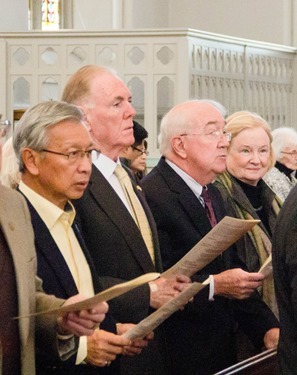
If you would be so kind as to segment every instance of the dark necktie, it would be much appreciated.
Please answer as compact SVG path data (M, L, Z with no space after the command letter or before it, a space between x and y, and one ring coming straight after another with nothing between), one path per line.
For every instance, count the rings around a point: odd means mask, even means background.
M213 227L217 224L217 220L214 211L211 201L208 191L209 190L205 187L203 187L201 195L202 199L203 197L206 212L207 216L212 227Z

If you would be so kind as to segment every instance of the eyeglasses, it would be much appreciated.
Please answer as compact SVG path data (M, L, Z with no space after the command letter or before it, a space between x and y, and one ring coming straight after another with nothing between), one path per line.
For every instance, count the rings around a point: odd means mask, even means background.
M232 138L232 134L229 132L223 131L219 131L220 130L216 131L212 131L209 133L199 133L183 134L179 135L182 136L209 136L213 138L213 139L217 139L223 136L227 139L228 142L230 142Z
M145 155L149 156L149 151L148 151L144 149L140 149L134 146L131 146L131 148L139 152L140 153L139 157L140 156L144 154L147 154Z
M297 157L297 151L289 152L287 152L281 151L282 154L286 154L291 156L292 157Z
M72 151L68 153L63 153L51 150L46 149L42 149L41 152L45 152L66 157L70 163L75 163L82 159L86 156L89 161L93 160L92 159L92 153L93 151L97 151L97 153L100 153L100 151L91 149L92 150L85 150L87 151L82 150L78 150Z

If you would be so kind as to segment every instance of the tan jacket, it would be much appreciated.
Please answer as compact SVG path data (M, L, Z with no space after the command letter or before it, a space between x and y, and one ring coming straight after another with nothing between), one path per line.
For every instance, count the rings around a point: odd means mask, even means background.
M29 213L25 202L22 196L17 192L6 188L0 185L0 224L12 255L15 270L18 293L18 303L19 315L27 315L36 311L59 307L63 301L52 296L48 296L42 291L41 282L36 276L36 257L33 232ZM34 345L35 335L35 324L36 326L36 336L38 344L42 345L52 351L54 355L58 355L57 351L56 328L56 316L45 315L39 318L23 318L19 322L21 353L21 361L22 375L35 375ZM2 364L1 345L0 347L0 366ZM2 366L0 367L0 374Z

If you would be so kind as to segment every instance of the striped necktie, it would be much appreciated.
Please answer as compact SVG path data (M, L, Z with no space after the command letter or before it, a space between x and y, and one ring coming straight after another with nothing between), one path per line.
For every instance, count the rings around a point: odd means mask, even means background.
M154 249L151 230L150 226L143 208L138 199L133 189L132 183L130 178L128 174L122 166L118 164L114 172L115 175L118 179L122 187L131 210L131 214L133 218L140 230L142 236L147 247L149 253L153 262L155 262Z
M208 191L209 190L205 187L203 187L202 191L201 196L203 199L207 216L212 227L214 227L217 223L217 221L212 204Z

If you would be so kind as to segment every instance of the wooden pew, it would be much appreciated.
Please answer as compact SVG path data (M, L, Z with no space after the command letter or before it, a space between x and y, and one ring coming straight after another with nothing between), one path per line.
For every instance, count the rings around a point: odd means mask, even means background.
M270 349L236 364L229 367L215 374L216 375L229 375L233 374L248 375L272 375L276 374L277 353L276 349Z

